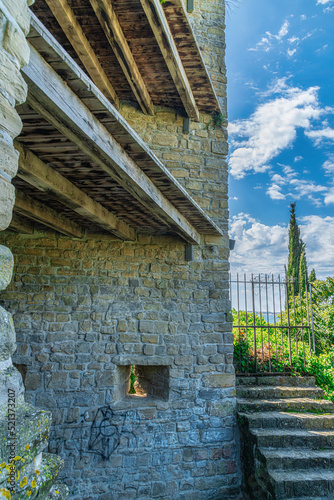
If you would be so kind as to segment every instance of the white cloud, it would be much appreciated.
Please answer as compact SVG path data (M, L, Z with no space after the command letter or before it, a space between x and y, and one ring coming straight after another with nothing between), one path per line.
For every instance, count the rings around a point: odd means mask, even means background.
M332 0L317 0L317 5L322 4L320 5L324 5L332 2Z
M327 175L334 175L334 157L325 162L322 167L323 167Z
M302 160L303 160L303 156L297 156L294 158L294 162L298 162Z
M271 199L276 200L282 200L286 198L286 194L285 196L281 191L281 186L277 184L274 183L268 188L267 193L270 197Z
M330 128L331 127L326 127L326 128L318 130L313 130L305 131L305 133L309 138L314 139L315 143L316 144L320 144L323 140L327 139L334 140L334 129Z
M329 191L325 197L324 201L326 205L333 204L334 204L334 185Z
M311 120L318 119L323 112L318 101L318 87L311 87L305 90L295 87L289 87L284 79L277 79L264 96L270 96L272 99L259 106L249 119L240 120L230 123L229 130L231 141L230 170L233 177L240 179L250 172L263 172L269 169L269 162L283 150L292 145L296 137L296 131L298 127L308 130L311 126ZM278 92L282 95L273 99L271 95Z
M262 223L244 213L240 213L232 218L230 230L231 237L236 240L235 248L231 253L231 270L233 274L238 273L280 273L284 276L284 266L287 262L288 254L288 224L269 226ZM301 236L306 244L306 252L309 271L314 267L318 277L322 279L334 274L334 217L323 217L311 215L298 219L299 226L301 231ZM284 217L289 218L288 209Z
M291 57L296 53L297 49L296 48L294 49L289 49L287 50L287 54L290 58Z
M298 172L286 165L277 164L283 167L284 176L277 173L271 174L271 184L267 190L266 194L273 200L282 200L288 197L294 200L298 200L302 198L309 198L307 199L317 206L322 206L322 198L318 198L314 197L314 194L318 193L325 197L328 197L329 188L328 186L318 185L312 181L300 177ZM284 193L283 186L287 187L286 188Z
M263 51L268 52L272 47L275 40L280 42L288 33L289 29L289 21L285 20L282 25L277 35L271 33L271 32L267 31L263 37L261 39L255 46L255 47L247 49L250 51Z

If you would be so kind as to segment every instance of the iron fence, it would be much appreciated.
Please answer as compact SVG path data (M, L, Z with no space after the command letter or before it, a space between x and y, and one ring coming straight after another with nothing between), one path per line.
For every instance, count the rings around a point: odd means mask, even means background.
M234 346L234 353L235 366L237 373L254 373L289 374L306 362L307 357L316 350L316 343L312 284L295 280L291 280L278 276L263 274L253 275L249 279L245 274L240 277L238 273L235 280L230 275L230 294L233 318Z

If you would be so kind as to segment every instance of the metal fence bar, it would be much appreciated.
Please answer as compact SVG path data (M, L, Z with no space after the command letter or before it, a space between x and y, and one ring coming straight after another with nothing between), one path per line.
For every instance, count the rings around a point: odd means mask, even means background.
M252 275L248 278L245 273L242 278L237 274L234 281L230 275L230 283L231 305L236 304L237 309L233 309L235 338L235 342L239 349L236 361L236 372L259 373L280 373L287 374L293 370L293 363L303 360L306 365L306 347L311 351L315 351L316 346L314 312L314 305L312 299L312 286L295 280L283 280L280 275L275 279L274 275Z

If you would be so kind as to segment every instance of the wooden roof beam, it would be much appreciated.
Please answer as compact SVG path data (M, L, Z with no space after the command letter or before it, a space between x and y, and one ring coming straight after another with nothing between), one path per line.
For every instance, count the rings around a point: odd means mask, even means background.
M95 84L107 98L111 100L118 109L119 107L119 99L110 81L104 71L97 57L90 44L72 10L66 0L45 0L60 25L66 36Z
M47 165L28 149L19 143L15 141L15 147L20 154L19 159L19 170L17 176L41 191L55 195L60 202L80 215L97 224L121 239L128 240L136 240L136 231L86 194L54 169Z
M110 45L122 68L126 78L142 110L146 114L154 115L154 107L147 89L130 49L110 0L89 0L92 6Z
M159 46L168 68L186 111L189 117L196 121L200 121L200 115L187 77L170 29L159 0L140 0L148 20Z
M16 189L15 194L15 201L14 212L21 215L38 222L70 237L82 238L84 234L83 229L78 225L44 204L31 198L31 197Z
M30 63L21 70L28 83L28 104L72 142L78 146L88 157L144 206L148 209L173 231L177 233L188 242L198 244L201 239L199 233L163 194L98 120L35 49L31 45Z
M21 217L17 216L14 212L13 215L9 228L10 229L20 233L27 234L33 234L34 232L34 224L30 221Z

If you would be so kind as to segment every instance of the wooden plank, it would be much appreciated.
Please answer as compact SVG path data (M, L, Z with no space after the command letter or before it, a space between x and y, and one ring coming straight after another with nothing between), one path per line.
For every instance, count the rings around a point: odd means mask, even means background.
M117 58L131 88L142 110L146 114L154 115L154 107L148 91L131 52L128 44L113 8L110 0L89 0L92 6L111 47Z
M97 57L83 31L72 10L66 0L45 0L77 54L93 81L106 97L112 100L116 107L119 108L119 100L115 90L103 69Z
M200 234L162 193L149 178L131 158L98 120L83 104L79 99L33 47L31 47L30 63L22 71L28 83L28 104L44 118L81 149L87 156L126 190L159 218L175 232L182 236L185 240L194 243L200 243Z
M75 223L71 221L54 210L48 207L44 204L35 200L22 192L16 189L15 194L15 204L14 209L15 213L22 215L28 218L43 224L61 233L71 237L82 238L84 233L82 229Z
M34 232L34 225L31 221L24 219L23 219L14 213L11 222L9 226L9 228L17 232L24 234L33 234Z
M196 121L200 121L200 115L187 77L166 18L159 0L140 0L148 20L159 46L173 80L188 116Z
M58 201L84 217L111 232L116 236L122 239L129 240L136 240L136 231L86 194L54 169L47 165L28 149L16 141L14 146L20 154L19 159L19 170L17 176L24 180L31 185L46 193L50 193L56 196Z

